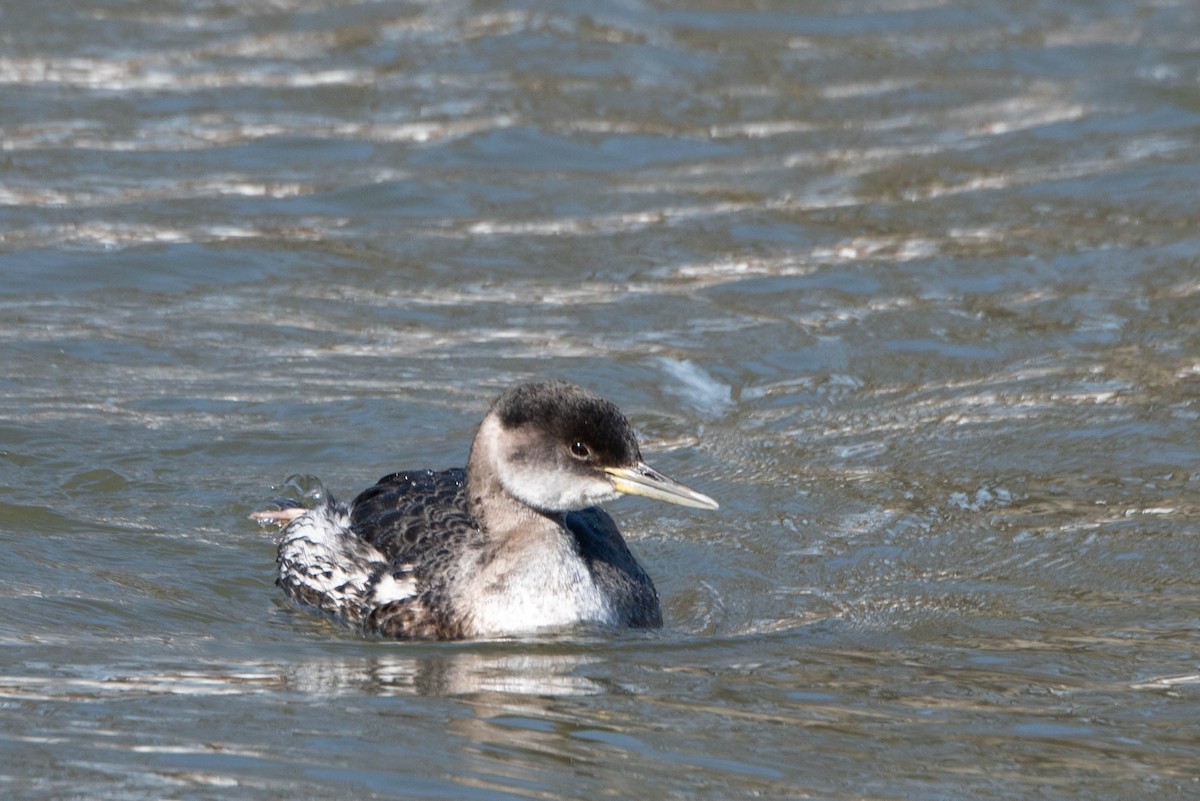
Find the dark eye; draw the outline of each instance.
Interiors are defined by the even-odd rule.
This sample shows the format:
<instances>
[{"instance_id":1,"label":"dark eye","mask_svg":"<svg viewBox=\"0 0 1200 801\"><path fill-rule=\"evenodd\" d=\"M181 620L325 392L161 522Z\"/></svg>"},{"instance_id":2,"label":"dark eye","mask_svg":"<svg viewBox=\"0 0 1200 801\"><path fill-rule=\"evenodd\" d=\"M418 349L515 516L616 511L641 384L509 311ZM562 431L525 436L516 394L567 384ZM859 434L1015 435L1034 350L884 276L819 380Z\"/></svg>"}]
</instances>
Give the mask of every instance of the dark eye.
<instances>
[{"instance_id":1,"label":"dark eye","mask_svg":"<svg viewBox=\"0 0 1200 801\"><path fill-rule=\"evenodd\" d=\"M577 440L572 443L570 448L572 455L580 459L585 459L589 457L591 453L589 448L581 441Z\"/></svg>"}]
</instances>

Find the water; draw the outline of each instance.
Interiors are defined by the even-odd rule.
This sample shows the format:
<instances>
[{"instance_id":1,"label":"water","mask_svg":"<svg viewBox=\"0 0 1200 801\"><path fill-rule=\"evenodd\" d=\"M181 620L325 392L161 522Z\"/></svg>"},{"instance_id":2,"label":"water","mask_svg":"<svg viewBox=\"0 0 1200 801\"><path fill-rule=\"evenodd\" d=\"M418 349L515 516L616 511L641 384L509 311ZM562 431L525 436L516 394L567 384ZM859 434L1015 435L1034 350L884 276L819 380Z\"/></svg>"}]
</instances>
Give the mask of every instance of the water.
<instances>
[{"instance_id":1,"label":"water","mask_svg":"<svg viewBox=\"0 0 1200 801\"><path fill-rule=\"evenodd\" d=\"M533 798L1107 799L1193 797L1200 787L1200 541L1200 276L1195 187L1200 184L1200 13L1191 2L647 2L87 3L70 8L12 0L0 8L0 577L0 793L18 799ZM649 462L722 502L716 514L627 499L610 507L661 591L667 625L661 633L576 632L510 643L402 644L367 641L286 605L272 584L273 540L246 517L300 471L347 495L395 468L460 466L481 413L503 386L547 374L576 380L614 399L635 421Z\"/></svg>"}]
</instances>

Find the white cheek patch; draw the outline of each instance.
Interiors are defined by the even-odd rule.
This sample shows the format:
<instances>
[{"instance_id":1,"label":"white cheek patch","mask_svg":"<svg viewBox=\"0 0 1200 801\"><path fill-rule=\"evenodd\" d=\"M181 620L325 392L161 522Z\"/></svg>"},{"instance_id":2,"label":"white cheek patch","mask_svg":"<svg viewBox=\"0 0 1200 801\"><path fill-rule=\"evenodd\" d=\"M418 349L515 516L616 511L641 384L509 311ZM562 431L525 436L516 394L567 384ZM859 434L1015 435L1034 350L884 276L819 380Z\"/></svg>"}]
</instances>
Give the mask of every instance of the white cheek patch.
<instances>
[{"instance_id":1,"label":"white cheek patch","mask_svg":"<svg viewBox=\"0 0 1200 801\"><path fill-rule=\"evenodd\" d=\"M558 468L555 464L535 465L527 463L515 465L506 460L500 464L499 477L502 485L515 497L536 509L548 511L573 511L593 506L616 497L618 494L606 477L584 477Z\"/></svg>"},{"instance_id":2,"label":"white cheek patch","mask_svg":"<svg viewBox=\"0 0 1200 801\"><path fill-rule=\"evenodd\" d=\"M484 460L496 469L496 477L507 492L527 505L542 511L571 511L591 507L619 496L607 477L598 473L592 477L571 472L570 465L561 465L556 461L554 451L546 448L536 435L527 430L504 430L493 416L484 419L476 438L476 447L484 448ZM508 457L513 454L521 454L520 461L514 461Z\"/></svg>"}]
</instances>

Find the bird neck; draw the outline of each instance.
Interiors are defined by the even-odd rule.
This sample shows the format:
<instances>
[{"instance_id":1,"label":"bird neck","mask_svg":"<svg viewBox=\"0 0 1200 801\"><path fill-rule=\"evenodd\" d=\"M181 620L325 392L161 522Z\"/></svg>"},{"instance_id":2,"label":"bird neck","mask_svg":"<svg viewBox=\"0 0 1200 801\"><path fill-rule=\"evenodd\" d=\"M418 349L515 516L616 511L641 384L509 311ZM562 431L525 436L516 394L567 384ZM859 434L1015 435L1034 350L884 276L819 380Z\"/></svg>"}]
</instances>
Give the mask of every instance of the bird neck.
<instances>
[{"instance_id":1,"label":"bird neck","mask_svg":"<svg viewBox=\"0 0 1200 801\"><path fill-rule=\"evenodd\" d=\"M497 468L501 455L495 451L497 440L494 429L500 422L490 415L484 420L473 442L467 466L466 488L469 511L484 532L494 539L501 539L523 531L535 530L557 524L563 515L556 513L544 513L515 498L502 484Z\"/></svg>"}]
</instances>

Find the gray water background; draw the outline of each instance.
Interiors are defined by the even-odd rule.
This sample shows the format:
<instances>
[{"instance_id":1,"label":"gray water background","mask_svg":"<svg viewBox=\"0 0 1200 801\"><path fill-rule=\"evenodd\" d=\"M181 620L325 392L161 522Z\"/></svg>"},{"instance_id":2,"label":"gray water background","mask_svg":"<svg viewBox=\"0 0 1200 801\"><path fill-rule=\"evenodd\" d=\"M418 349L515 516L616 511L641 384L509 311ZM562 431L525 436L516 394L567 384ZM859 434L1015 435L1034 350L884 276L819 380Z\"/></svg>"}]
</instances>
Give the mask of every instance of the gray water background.
<instances>
[{"instance_id":1,"label":"gray water background","mask_svg":"<svg viewBox=\"0 0 1200 801\"><path fill-rule=\"evenodd\" d=\"M0 23L0 795L20 799L1160 799L1200 795L1200 5L1191 2L941 1L322 2L318 0L45 3L4 0ZM636 424L648 462L722 501L716 514L627 499L610 507L660 589L667 625L661 633L582 632L495 643L404 644L366 640L285 604L273 584L273 536L246 519L296 473L316 474L334 494L349 495L395 468L459 466L489 400L513 382L548 375L576 380L616 401Z\"/></svg>"}]
</instances>

